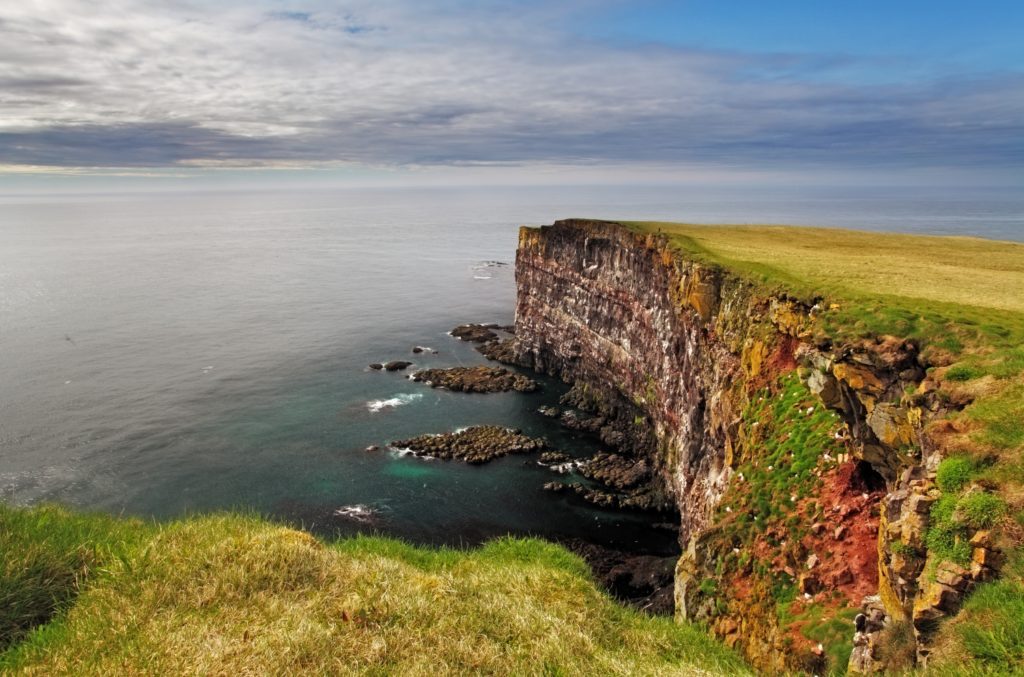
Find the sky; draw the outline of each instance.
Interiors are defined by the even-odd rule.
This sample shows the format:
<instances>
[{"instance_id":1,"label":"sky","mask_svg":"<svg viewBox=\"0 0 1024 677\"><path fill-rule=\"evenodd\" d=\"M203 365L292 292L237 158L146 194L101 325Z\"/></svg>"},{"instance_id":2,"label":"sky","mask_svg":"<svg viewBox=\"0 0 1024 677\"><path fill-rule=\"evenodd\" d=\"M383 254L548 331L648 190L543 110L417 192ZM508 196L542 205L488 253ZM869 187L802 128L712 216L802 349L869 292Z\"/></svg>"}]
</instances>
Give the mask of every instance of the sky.
<instances>
[{"instance_id":1,"label":"sky","mask_svg":"<svg viewBox=\"0 0 1024 677\"><path fill-rule=\"evenodd\" d=\"M365 183L400 181L427 183L738 181L920 181L1022 184L1024 162L1024 2L997 2L661 1L414 0L331 2L140 0L21 0L0 6L0 191L122 184L133 186L251 181Z\"/></svg>"}]
</instances>

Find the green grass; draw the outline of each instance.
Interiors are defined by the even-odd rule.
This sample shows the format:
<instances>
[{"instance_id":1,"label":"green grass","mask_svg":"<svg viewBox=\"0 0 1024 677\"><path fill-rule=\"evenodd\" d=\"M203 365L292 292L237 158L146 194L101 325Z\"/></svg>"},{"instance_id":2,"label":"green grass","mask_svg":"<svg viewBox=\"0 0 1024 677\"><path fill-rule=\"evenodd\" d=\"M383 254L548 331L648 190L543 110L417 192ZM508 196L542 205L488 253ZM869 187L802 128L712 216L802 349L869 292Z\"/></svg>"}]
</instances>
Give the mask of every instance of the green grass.
<instances>
[{"instance_id":1,"label":"green grass","mask_svg":"<svg viewBox=\"0 0 1024 677\"><path fill-rule=\"evenodd\" d=\"M968 601L963 611L975 617L974 622L959 625L958 632L965 648L972 658L991 665L1024 671L1024 587L1017 582L1003 580L981 587Z\"/></svg>"},{"instance_id":2,"label":"green grass","mask_svg":"<svg viewBox=\"0 0 1024 677\"><path fill-rule=\"evenodd\" d=\"M966 524L955 518L958 499L956 494L944 494L932 505L930 513L930 525L925 537L927 548L932 557L932 575L939 561L948 560L964 566L970 562L972 552L968 540L970 535Z\"/></svg>"},{"instance_id":3,"label":"green grass","mask_svg":"<svg viewBox=\"0 0 1024 677\"><path fill-rule=\"evenodd\" d=\"M1024 585L1021 581L1024 573L1024 554L1018 551L1011 554L1002 579L980 584L966 601L959 615L943 625L936 639L930 673L938 675L995 675L1024 674Z\"/></svg>"},{"instance_id":4,"label":"green grass","mask_svg":"<svg viewBox=\"0 0 1024 677\"><path fill-rule=\"evenodd\" d=\"M812 605L796 614L792 613L799 593L794 580L780 571L774 562L750 556L760 550L758 543L769 545L769 551L780 555L798 570L805 558L799 556L800 544L811 524L824 516L816 502L810 515L800 513L806 499L814 500L822 483L818 473L836 466L838 454L845 450L835 437L842 424L838 415L822 406L793 371L752 394L741 418L742 455L737 461L736 474L716 509L712 551L717 553L716 572L721 581L702 580L698 592L709 597L728 590L732 577L747 578L757 592L752 597L771 601L772 612L783 629L800 622L800 634L815 644L821 642L828 658L830 674L843 674L852 648L851 619L857 610Z\"/></svg>"},{"instance_id":5,"label":"green grass","mask_svg":"<svg viewBox=\"0 0 1024 677\"><path fill-rule=\"evenodd\" d=\"M31 511L11 510L0 506L0 651L20 639L33 627L46 622L74 600L88 580L120 561L148 535L148 529L143 524L94 515L78 515L53 507L42 507Z\"/></svg>"},{"instance_id":6,"label":"green grass","mask_svg":"<svg viewBox=\"0 0 1024 677\"><path fill-rule=\"evenodd\" d=\"M977 473L977 464L973 459L963 456L955 456L944 459L938 466L936 473L936 483L943 493L955 493L966 487L968 483Z\"/></svg>"},{"instance_id":7,"label":"green grass","mask_svg":"<svg viewBox=\"0 0 1024 677\"><path fill-rule=\"evenodd\" d=\"M957 504L958 518L971 529L987 529L993 527L1002 517L1006 511L1006 502L998 496L984 492L972 492L960 499Z\"/></svg>"},{"instance_id":8,"label":"green grass","mask_svg":"<svg viewBox=\"0 0 1024 677\"><path fill-rule=\"evenodd\" d=\"M720 502L717 512L718 519L725 525L723 533L729 540L748 545L762 532L776 524L787 524L800 500L814 493L820 482L817 471L836 465L823 459L829 454L834 458L845 449L834 437L842 424L838 415L822 406L793 371L753 395L742 415L742 434L747 452L737 467L737 473L744 481L733 483ZM791 529L790 537L796 541L802 536L805 525L799 520Z\"/></svg>"},{"instance_id":9,"label":"green grass","mask_svg":"<svg viewBox=\"0 0 1024 677\"><path fill-rule=\"evenodd\" d=\"M471 551L419 548L388 539L361 537L325 544L304 533L248 516L214 514L157 526L77 514L54 508L24 510L0 507L0 532L6 540L0 554L6 591L16 590L21 611L4 618L18 626L12 642L0 656L0 672L19 674L322 674L327 673L406 674L491 673L506 674L748 674L742 662L699 628L641 614L618 605L596 587L582 560L560 547L535 539L501 539ZM24 552L42 542L34 555Z\"/></svg>"}]
</instances>

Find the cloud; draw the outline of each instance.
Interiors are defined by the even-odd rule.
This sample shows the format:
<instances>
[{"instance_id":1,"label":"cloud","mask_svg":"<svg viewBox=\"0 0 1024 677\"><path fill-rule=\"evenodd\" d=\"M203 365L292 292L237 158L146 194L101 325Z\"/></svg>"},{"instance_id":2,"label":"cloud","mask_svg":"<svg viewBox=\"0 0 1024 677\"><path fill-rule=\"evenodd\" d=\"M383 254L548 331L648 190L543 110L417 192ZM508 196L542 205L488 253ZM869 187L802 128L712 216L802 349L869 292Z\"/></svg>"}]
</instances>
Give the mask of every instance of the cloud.
<instances>
[{"instance_id":1,"label":"cloud","mask_svg":"<svg viewBox=\"0 0 1024 677\"><path fill-rule=\"evenodd\" d=\"M334 3L219 3L213 8L189 2L44 0L6 7L0 20L0 164L66 167L167 167L206 164L262 165L341 162L380 165L464 165L478 163L679 163L745 167L797 166L900 167L974 166L1019 168L1024 160L1024 77L1014 72L882 85L845 80L842 73L858 60L848 55L749 54L653 45L607 44L572 34L571 18L598 1L559 5L444 2L432 3L355 1L339 11Z\"/></svg>"}]
</instances>

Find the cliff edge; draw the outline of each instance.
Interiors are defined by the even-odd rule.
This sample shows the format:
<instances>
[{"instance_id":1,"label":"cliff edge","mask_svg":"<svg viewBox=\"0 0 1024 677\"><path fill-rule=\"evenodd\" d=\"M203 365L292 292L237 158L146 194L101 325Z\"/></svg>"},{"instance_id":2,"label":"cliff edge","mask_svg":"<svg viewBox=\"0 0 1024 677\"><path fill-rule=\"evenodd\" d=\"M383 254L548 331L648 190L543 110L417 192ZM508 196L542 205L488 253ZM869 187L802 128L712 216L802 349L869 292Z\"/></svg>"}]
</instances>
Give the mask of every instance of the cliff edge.
<instances>
[{"instance_id":1,"label":"cliff edge","mask_svg":"<svg viewBox=\"0 0 1024 677\"><path fill-rule=\"evenodd\" d=\"M503 350L506 359L572 382L571 404L603 417L602 438L621 452L643 458L655 469L656 482L680 511L683 554L676 569L676 616L701 621L763 670L870 671L985 658L983 650L973 653L964 622L949 622L972 591L1000 577L1012 597L1022 598L1018 565L1020 476L1012 473L1023 443L1024 307L1005 287L1024 289L1024 246L963 238L933 238L780 227L716 227L568 220L521 230L516 262L517 289L516 336Z\"/></svg>"}]
</instances>

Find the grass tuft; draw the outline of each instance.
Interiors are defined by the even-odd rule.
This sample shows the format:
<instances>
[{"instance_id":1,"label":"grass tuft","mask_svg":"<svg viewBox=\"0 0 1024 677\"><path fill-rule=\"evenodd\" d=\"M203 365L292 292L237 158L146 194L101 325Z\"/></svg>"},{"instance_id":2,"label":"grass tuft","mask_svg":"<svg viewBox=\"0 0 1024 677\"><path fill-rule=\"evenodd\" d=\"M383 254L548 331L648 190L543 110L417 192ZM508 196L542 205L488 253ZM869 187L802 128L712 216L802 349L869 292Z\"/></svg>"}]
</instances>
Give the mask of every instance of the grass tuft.
<instances>
[{"instance_id":1,"label":"grass tuft","mask_svg":"<svg viewBox=\"0 0 1024 677\"><path fill-rule=\"evenodd\" d=\"M976 465L973 459L963 456L955 456L943 460L938 466L936 474L936 483L943 493L955 493L966 487L976 473Z\"/></svg>"},{"instance_id":2,"label":"grass tuft","mask_svg":"<svg viewBox=\"0 0 1024 677\"><path fill-rule=\"evenodd\" d=\"M118 556L96 560L107 562L103 571L57 589L74 589L77 597L64 596L66 611L0 653L0 672L58 675L337 673L432 675L444 673L549 674L749 674L741 660L698 627L647 616L619 605L597 588L581 559L558 546L534 539L503 538L472 551L420 548L389 539L362 536L333 543L253 517L221 515L194 518L152 528L112 519L88 520L84 531L78 517L62 511L3 509L4 535L16 543L29 544L42 537L40 529L72 532ZM1 550L7 590L22 579L24 556ZM70 536L51 549L56 553L79 551ZM82 571L82 561L68 554L64 571Z\"/></svg>"},{"instance_id":3,"label":"grass tuft","mask_svg":"<svg viewBox=\"0 0 1024 677\"><path fill-rule=\"evenodd\" d=\"M138 522L120 521L100 515L76 514L55 506L43 506L30 511L9 508L0 504L0 651L20 639L31 629L46 622L69 607L88 581L125 556L147 534L147 527Z\"/></svg>"}]
</instances>

